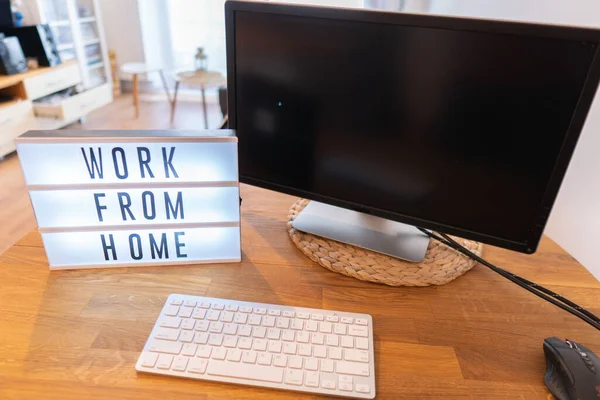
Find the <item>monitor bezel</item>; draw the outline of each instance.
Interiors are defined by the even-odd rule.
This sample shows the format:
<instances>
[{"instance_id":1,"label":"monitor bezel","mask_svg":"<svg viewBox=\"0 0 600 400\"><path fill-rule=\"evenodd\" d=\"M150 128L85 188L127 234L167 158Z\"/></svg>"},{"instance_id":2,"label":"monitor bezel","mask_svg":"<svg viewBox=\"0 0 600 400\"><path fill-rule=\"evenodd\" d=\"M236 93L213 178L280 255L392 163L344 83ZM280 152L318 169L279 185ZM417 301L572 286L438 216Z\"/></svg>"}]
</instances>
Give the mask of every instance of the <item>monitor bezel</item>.
<instances>
[{"instance_id":1,"label":"monitor bezel","mask_svg":"<svg viewBox=\"0 0 600 400\"><path fill-rule=\"evenodd\" d=\"M274 183L239 174L240 182L353 210L404 223L450 234L531 255L536 251L568 167L596 92L600 78L600 58L598 54L600 47L600 30L592 28L499 20L470 18L427 14L411 14L365 9L338 8L230 0L225 3L225 17L227 42L228 128L237 129L235 65L235 13L239 11L297 16L315 18L445 29L577 40L596 42L598 45L565 138L558 156L549 182L526 241L520 242L483 233L394 212L383 210Z\"/></svg>"}]
</instances>

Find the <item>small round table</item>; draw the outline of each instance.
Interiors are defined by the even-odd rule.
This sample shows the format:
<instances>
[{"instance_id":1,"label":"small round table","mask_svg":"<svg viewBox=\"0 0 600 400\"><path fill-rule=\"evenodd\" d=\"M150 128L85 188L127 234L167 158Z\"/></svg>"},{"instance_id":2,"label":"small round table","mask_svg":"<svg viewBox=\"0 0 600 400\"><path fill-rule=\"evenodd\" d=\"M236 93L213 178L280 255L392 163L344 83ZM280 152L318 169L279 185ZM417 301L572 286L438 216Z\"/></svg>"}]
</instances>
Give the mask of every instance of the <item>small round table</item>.
<instances>
[{"instance_id":1,"label":"small round table","mask_svg":"<svg viewBox=\"0 0 600 400\"><path fill-rule=\"evenodd\" d=\"M171 123L173 123L178 90L180 83L192 86L199 86L201 90L203 112L205 128L208 129L208 123L205 93L205 88L222 86L226 85L226 78L218 72L213 71L193 70L186 71L181 71L176 73L175 78L176 80L174 96L171 105Z\"/></svg>"},{"instance_id":2,"label":"small round table","mask_svg":"<svg viewBox=\"0 0 600 400\"><path fill-rule=\"evenodd\" d=\"M133 101L135 108L135 114L136 118L139 117L139 96L138 79L138 75L142 74L146 74L154 72L158 72L159 74L168 99L170 103L172 102L170 96L167 84L164 76L162 67L158 66L150 66L144 63L140 62L130 62L123 64L120 68L122 72L132 75L133 81L132 80L133 90Z\"/></svg>"}]
</instances>

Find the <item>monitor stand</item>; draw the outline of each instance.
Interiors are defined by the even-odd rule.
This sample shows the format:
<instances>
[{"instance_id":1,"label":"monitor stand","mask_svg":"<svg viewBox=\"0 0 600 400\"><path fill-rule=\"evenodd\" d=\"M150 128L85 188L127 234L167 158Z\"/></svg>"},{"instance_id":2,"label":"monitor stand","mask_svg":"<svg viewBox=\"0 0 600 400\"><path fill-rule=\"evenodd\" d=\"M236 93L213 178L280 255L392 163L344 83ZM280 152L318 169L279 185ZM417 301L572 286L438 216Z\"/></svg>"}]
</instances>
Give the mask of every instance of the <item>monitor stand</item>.
<instances>
[{"instance_id":1,"label":"monitor stand","mask_svg":"<svg viewBox=\"0 0 600 400\"><path fill-rule=\"evenodd\" d=\"M423 262L429 243L429 237L413 226L358 212L321 203L312 200L296 217L292 223L293 227L298 230L338 241L412 262Z\"/></svg>"}]
</instances>

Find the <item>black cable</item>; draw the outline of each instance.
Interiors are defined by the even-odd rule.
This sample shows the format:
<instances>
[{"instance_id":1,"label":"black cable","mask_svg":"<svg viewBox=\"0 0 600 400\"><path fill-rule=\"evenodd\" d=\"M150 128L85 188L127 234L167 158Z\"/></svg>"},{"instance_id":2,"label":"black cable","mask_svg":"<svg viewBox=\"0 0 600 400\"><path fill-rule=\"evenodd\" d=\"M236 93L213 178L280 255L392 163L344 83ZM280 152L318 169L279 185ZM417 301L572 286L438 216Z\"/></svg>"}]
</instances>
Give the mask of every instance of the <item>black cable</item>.
<instances>
[{"instance_id":1,"label":"black cable","mask_svg":"<svg viewBox=\"0 0 600 400\"><path fill-rule=\"evenodd\" d=\"M439 233L439 236L422 228L417 228L428 236L456 250L470 258L484 265L505 278L543 299L570 313L583 320L600 331L600 318L575 303L552 291L544 287L519 276L494 265L475 254L454 240L449 236L443 233Z\"/></svg>"}]
</instances>

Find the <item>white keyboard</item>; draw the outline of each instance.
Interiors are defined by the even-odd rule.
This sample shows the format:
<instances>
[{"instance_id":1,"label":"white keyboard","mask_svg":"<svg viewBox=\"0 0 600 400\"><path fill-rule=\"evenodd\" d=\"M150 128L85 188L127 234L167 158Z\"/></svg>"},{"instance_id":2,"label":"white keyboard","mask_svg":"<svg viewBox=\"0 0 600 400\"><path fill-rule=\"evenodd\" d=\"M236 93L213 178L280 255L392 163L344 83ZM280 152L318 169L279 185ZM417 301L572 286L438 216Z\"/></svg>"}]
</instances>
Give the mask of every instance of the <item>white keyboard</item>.
<instances>
[{"instance_id":1,"label":"white keyboard","mask_svg":"<svg viewBox=\"0 0 600 400\"><path fill-rule=\"evenodd\" d=\"M172 294L167 300L136 365L137 371L223 382L357 398L375 398L375 383L372 320L371 315L276 305Z\"/></svg>"}]
</instances>

